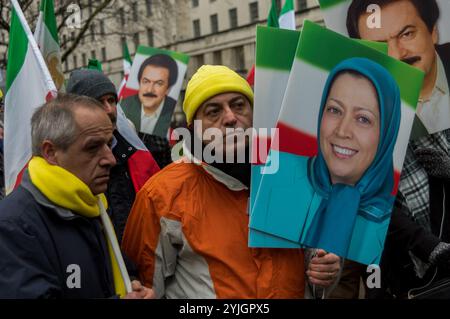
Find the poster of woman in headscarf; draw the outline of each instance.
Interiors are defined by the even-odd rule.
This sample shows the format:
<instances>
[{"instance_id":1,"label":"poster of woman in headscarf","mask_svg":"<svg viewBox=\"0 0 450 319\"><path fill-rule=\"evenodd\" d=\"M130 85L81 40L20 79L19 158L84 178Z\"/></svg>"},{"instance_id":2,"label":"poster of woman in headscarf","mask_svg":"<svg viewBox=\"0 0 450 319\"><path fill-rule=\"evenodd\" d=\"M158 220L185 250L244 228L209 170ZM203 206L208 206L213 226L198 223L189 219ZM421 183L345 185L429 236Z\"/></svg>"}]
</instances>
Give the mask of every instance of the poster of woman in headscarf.
<instances>
[{"instance_id":1,"label":"poster of woman in headscarf","mask_svg":"<svg viewBox=\"0 0 450 319\"><path fill-rule=\"evenodd\" d=\"M274 174L263 174L251 213L249 243L250 247L275 247L286 248L301 247L320 248L346 258L365 264L378 264L380 259L411 129L423 76L420 71L369 47L310 22L306 20L300 39L277 124L279 145L270 149L269 158L276 155L279 159L279 170Z\"/></svg>"}]
</instances>

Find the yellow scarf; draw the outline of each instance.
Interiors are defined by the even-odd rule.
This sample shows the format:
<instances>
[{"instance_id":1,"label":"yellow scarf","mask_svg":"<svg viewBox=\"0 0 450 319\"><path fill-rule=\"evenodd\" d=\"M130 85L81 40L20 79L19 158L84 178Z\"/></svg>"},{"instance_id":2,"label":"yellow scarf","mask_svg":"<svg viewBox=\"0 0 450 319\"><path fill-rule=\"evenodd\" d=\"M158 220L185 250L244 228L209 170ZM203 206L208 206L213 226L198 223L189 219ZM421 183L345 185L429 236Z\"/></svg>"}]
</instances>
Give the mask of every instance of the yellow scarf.
<instances>
[{"instance_id":1,"label":"yellow scarf","mask_svg":"<svg viewBox=\"0 0 450 319\"><path fill-rule=\"evenodd\" d=\"M58 166L50 164L41 157L33 157L29 163L28 168L29 174L32 182L52 203L69 210L76 214L89 218L100 217L100 211L97 200L100 198L106 208L107 206L107 201L104 194L94 196L88 186L77 177L68 171ZM126 293L125 284L119 269L119 265L112 248L111 240L117 241L117 237L111 238L105 235L107 240L114 280L115 292L122 298ZM107 222L111 223L109 218Z\"/></svg>"}]
</instances>

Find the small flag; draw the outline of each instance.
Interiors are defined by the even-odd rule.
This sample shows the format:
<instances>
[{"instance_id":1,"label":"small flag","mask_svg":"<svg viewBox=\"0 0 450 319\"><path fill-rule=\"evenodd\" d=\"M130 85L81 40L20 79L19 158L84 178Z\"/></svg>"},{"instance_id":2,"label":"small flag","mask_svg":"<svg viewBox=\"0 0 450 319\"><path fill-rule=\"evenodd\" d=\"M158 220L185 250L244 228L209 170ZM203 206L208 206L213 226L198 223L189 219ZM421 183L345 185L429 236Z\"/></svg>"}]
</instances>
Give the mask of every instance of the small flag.
<instances>
[{"instance_id":1,"label":"small flag","mask_svg":"<svg viewBox=\"0 0 450 319\"><path fill-rule=\"evenodd\" d=\"M62 90L64 83L64 77L61 64L61 56L55 14L53 0L42 0L40 7L40 11L35 31L34 36L43 56L55 84L58 90Z\"/></svg>"},{"instance_id":2,"label":"small flag","mask_svg":"<svg viewBox=\"0 0 450 319\"><path fill-rule=\"evenodd\" d=\"M126 42L124 42L123 45L123 62L124 78L121 83L118 92L119 101L120 100L122 96L123 90L124 89L130 73L131 71L132 62Z\"/></svg>"},{"instance_id":3,"label":"small flag","mask_svg":"<svg viewBox=\"0 0 450 319\"><path fill-rule=\"evenodd\" d=\"M277 5L275 0L272 0L272 4L268 15L267 22L267 26L272 27L292 30L296 30L295 19L295 14L293 2L292 0L286 0L279 17ZM251 69L247 75L247 81L253 88L255 79L255 66L253 65Z\"/></svg>"}]
</instances>

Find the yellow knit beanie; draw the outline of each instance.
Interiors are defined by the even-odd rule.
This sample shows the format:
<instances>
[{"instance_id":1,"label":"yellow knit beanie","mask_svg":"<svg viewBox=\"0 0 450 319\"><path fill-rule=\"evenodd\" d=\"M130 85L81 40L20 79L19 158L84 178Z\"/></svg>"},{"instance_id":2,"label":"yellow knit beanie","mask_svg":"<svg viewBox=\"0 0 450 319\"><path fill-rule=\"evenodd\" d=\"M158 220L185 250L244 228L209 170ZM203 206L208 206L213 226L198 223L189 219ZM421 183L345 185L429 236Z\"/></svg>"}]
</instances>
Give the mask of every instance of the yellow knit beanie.
<instances>
[{"instance_id":1,"label":"yellow knit beanie","mask_svg":"<svg viewBox=\"0 0 450 319\"><path fill-rule=\"evenodd\" d=\"M194 116L199 107L207 100L219 94L231 92L241 93L247 97L252 105L254 96L252 89L246 80L226 66L204 65L198 69L189 82L187 86L183 108L187 119L187 123L191 124Z\"/></svg>"}]
</instances>

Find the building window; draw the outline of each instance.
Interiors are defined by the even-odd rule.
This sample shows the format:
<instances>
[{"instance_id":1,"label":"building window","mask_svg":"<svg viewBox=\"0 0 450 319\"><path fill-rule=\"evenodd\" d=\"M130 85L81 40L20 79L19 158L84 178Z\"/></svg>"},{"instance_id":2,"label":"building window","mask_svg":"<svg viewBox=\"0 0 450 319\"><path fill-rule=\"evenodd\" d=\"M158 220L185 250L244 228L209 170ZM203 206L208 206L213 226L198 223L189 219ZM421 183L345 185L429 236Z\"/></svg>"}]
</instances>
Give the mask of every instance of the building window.
<instances>
[{"instance_id":1,"label":"building window","mask_svg":"<svg viewBox=\"0 0 450 319\"><path fill-rule=\"evenodd\" d=\"M148 46L149 46L153 47L154 45L154 40L153 29L149 28L147 30Z\"/></svg>"},{"instance_id":2,"label":"building window","mask_svg":"<svg viewBox=\"0 0 450 319\"><path fill-rule=\"evenodd\" d=\"M146 6L147 16L151 16L152 14L152 0L146 0Z\"/></svg>"},{"instance_id":3,"label":"building window","mask_svg":"<svg viewBox=\"0 0 450 319\"><path fill-rule=\"evenodd\" d=\"M106 49L104 46L101 50L102 54L102 61L107 61L107 58Z\"/></svg>"},{"instance_id":4,"label":"building window","mask_svg":"<svg viewBox=\"0 0 450 319\"><path fill-rule=\"evenodd\" d=\"M96 59L96 51L95 50L91 50L91 59Z\"/></svg>"},{"instance_id":5,"label":"building window","mask_svg":"<svg viewBox=\"0 0 450 319\"><path fill-rule=\"evenodd\" d=\"M137 22L139 20L138 13L138 4L139 3L135 2L133 3L132 4L132 12L133 22Z\"/></svg>"},{"instance_id":6,"label":"building window","mask_svg":"<svg viewBox=\"0 0 450 319\"><path fill-rule=\"evenodd\" d=\"M199 0L192 0L192 7L198 7L199 5Z\"/></svg>"},{"instance_id":7,"label":"building window","mask_svg":"<svg viewBox=\"0 0 450 319\"><path fill-rule=\"evenodd\" d=\"M253 22L259 20L259 13L258 6L258 2L253 2L249 4L250 16L250 21Z\"/></svg>"},{"instance_id":8,"label":"building window","mask_svg":"<svg viewBox=\"0 0 450 319\"><path fill-rule=\"evenodd\" d=\"M87 65L87 58L85 53L82 53L82 63L83 63L82 67L86 67Z\"/></svg>"},{"instance_id":9,"label":"building window","mask_svg":"<svg viewBox=\"0 0 450 319\"><path fill-rule=\"evenodd\" d=\"M125 18L124 9L122 8L119 9L119 14L121 25L125 25Z\"/></svg>"},{"instance_id":10,"label":"building window","mask_svg":"<svg viewBox=\"0 0 450 319\"><path fill-rule=\"evenodd\" d=\"M139 35L138 31L137 34L136 32L133 36L133 40L135 47L135 52L136 52L140 42Z\"/></svg>"},{"instance_id":11,"label":"building window","mask_svg":"<svg viewBox=\"0 0 450 319\"><path fill-rule=\"evenodd\" d=\"M222 51L217 51L213 52L213 64L216 65L220 65L224 64L222 62Z\"/></svg>"},{"instance_id":12,"label":"building window","mask_svg":"<svg viewBox=\"0 0 450 319\"><path fill-rule=\"evenodd\" d=\"M236 71L243 71L245 68L245 64L244 47L242 46L238 46L233 49L234 60L234 64L236 69Z\"/></svg>"},{"instance_id":13,"label":"building window","mask_svg":"<svg viewBox=\"0 0 450 319\"><path fill-rule=\"evenodd\" d=\"M201 35L200 24L200 20L196 19L198 20L194 20L193 23L194 37L200 37Z\"/></svg>"},{"instance_id":14,"label":"building window","mask_svg":"<svg viewBox=\"0 0 450 319\"><path fill-rule=\"evenodd\" d=\"M78 64L77 57L76 55L73 55L73 67L74 69L78 68Z\"/></svg>"},{"instance_id":15,"label":"building window","mask_svg":"<svg viewBox=\"0 0 450 319\"><path fill-rule=\"evenodd\" d=\"M237 28L238 24L237 9L235 8L229 10L230 28Z\"/></svg>"},{"instance_id":16,"label":"building window","mask_svg":"<svg viewBox=\"0 0 450 319\"><path fill-rule=\"evenodd\" d=\"M95 41L95 25L92 24L90 27L91 33L91 40L94 41Z\"/></svg>"},{"instance_id":17,"label":"building window","mask_svg":"<svg viewBox=\"0 0 450 319\"><path fill-rule=\"evenodd\" d=\"M307 0L297 0L298 11L299 10L301 11L307 9Z\"/></svg>"},{"instance_id":18,"label":"building window","mask_svg":"<svg viewBox=\"0 0 450 319\"><path fill-rule=\"evenodd\" d=\"M101 20L100 23L100 33L103 37L105 34L105 29L104 20Z\"/></svg>"},{"instance_id":19,"label":"building window","mask_svg":"<svg viewBox=\"0 0 450 319\"><path fill-rule=\"evenodd\" d=\"M218 15L216 14L214 14L210 16L211 28L211 33L217 33L218 31Z\"/></svg>"},{"instance_id":20,"label":"building window","mask_svg":"<svg viewBox=\"0 0 450 319\"><path fill-rule=\"evenodd\" d=\"M194 64L196 68L197 69L204 65L204 55L202 54L200 55L198 55L194 57L195 64L194 62Z\"/></svg>"}]
</instances>

